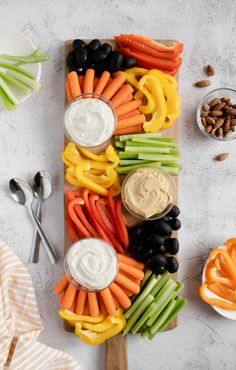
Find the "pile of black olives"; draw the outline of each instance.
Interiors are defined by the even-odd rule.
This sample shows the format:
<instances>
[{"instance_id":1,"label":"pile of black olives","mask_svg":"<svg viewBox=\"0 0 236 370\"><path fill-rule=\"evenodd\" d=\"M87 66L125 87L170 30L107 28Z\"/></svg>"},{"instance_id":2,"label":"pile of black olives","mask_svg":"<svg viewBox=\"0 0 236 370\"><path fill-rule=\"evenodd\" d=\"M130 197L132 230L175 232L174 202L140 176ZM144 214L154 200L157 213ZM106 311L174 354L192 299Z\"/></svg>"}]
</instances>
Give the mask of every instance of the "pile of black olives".
<instances>
[{"instance_id":1,"label":"pile of black olives","mask_svg":"<svg viewBox=\"0 0 236 370\"><path fill-rule=\"evenodd\" d=\"M86 70L90 68L94 69L97 76L99 76L106 70L112 73L116 72L120 70L130 68L136 66L136 59L132 57L125 57L120 53L116 51L112 51L112 47L109 43L105 43L101 44L100 40L96 39L93 40L87 44L82 40L76 38L73 42L73 50L68 55L67 60L67 64L69 71L75 71L79 74L84 74Z\"/></svg>"},{"instance_id":2,"label":"pile of black olives","mask_svg":"<svg viewBox=\"0 0 236 370\"><path fill-rule=\"evenodd\" d=\"M177 218L181 212L177 206L173 206L167 215L160 219L153 221L146 221L141 226L137 226L131 229L131 239L132 241L129 247L129 252L134 258L147 264L152 271L157 274L162 274L166 271L173 273L178 272L179 264L177 260L174 256L179 252L179 243L177 239L171 236L173 231L178 231L181 227L181 221Z\"/></svg>"}]
</instances>

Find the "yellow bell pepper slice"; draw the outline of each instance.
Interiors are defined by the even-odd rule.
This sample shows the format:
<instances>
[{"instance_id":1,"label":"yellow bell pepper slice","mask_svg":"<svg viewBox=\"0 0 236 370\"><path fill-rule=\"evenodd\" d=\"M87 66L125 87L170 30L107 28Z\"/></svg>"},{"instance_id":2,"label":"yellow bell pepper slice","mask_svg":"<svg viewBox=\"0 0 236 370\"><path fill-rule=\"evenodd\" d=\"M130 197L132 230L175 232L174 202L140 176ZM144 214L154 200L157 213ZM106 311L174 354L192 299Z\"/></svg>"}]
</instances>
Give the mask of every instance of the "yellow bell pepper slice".
<instances>
[{"instance_id":1,"label":"yellow bell pepper slice","mask_svg":"<svg viewBox=\"0 0 236 370\"><path fill-rule=\"evenodd\" d=\"M105 153L108 160L113 163L112 167L114 168L118 166L120 160L118 155L113 146L111 145L109 145L106 150Z\"/></svg>"},{"instance_id":2,"label":"yellow bell pepper slice","mask_svg":"<svg viewBox=\"0 0 236 370\"><path fill-rule=\"evenodd\" d=\"M81 184L75 176L75 167L73 166L71 166L66 169L65 177L68 182L72 185L77 187L81 186Z\"/></svg>"},{"instance_id":3,"label":"yellow bell pepper slice","mask_svg":"<svg viewBox=\"0 0 236 370\"><path fill-rule=\"evenodd\" d=\"M74 166L74 164L66 158L64 153L63 151L62 158L62 159L65 165L68 166Z\"/></svg>"},{"instance_id":4,"label":"yellow bell pepper slice","mask_svg":"<svg viewBox=\"0 0 236 370\"><path fill-rule=\"evenodd\" d=\"M75 171L76 177L83 186L92 191L93 191L98 194L106 196L108 195L108 192L106 188L96 183L92 180L86 175L86 172L90 170L91 166L89 162L84 160L80 164L76 166ZM102 163L96 162L95 163L102 165Z\"/></svg>"},{"instance_id":5,"label":"yellow bell pepper slice","mask_svg":"<svg viewBox=\"0 0 236 370\"><path fill-rule=\"evenodd\" d=\"M143 86L141 87L139 84L139 88L141 92L145 97L147 101L147 104L143 105L145 104L140 105L139 108L140 112L146 115L149 114L153 113L155 111L156 105L153 95Z\"/></svg>"},{"instance_id":6,"label":"yellow bell pepper slice","mask_svg":"<svg viewBox=\"0 0 236 370\"><path fill-rule=\"evenodd\" d=\"M114 182L114 180L107 176L103 175L98 175L98 176L87 173L86 175L89 179L102 186L105 188L108 188L112 186Z\"/></svg>"},{"instance_id":7,"label":"yellow bell pepper slice","mask_svg":"<svg viewBox=\"0 0 236 370\"><path fill-rule=\"evenodd\" d=\"M126 76L127 81L133 86L137 89L138 89L138 82L139 82L137 77L136 76L140 77L144 76L147 72L147 69L136 67L132 67L134 68L129 69L124 72Z\"/></svg>"},{"instance_id":8,"label":"yellow bell pepper slice","mask_svg":"<svg viewBox=\"0 0 236 370\"><path fill-rule=\"evenodd\" d=\"M80 160L81 160L81 156L75 144L71 142L69 142L65 148L63 153L63 157L74 165L77 165Z\"/></svg>"},{"instance_id":9,"label":"yellow bell pepper slice","mask_svg":"<svg viewBox=\"0 0 236 370\"><path fill-rule=\"evenodd\" d=\"M82 323L82 328L85 329L91 330L95 332L100 333L105 331L113 327L114 325L111 320L109 316L106 319L100 323L96 324L93 324L85 322Z\"/></svg>"},{"instance_id":10,"label":"yellow bell pepper slice","mask_svg":"<svg viewBox=\"0 0 236 370\"><path fill-rule=\"evenodd\" d=\"M102 313L98 316L94 317L87 315L78 315L66 309L60 309L58 312L59 316L64 319L73 322L81 322L98 323L103 322L105 318L104 314Z\"/></svg>"},{"instance_id":11,"label":"yellow bell pepper slice","mask_svg":"<svg viewBox=\"0 0 236 370\"><path fill-rule=\"evenodd\" d=\"M89 150L85 148L79 146L78 149L79 147L80 152L90 159L95 160L93 161L103 162L107 162L107 160L106 155L102 153L98 155L93 153Z\"/></svg>"}]
</instances>

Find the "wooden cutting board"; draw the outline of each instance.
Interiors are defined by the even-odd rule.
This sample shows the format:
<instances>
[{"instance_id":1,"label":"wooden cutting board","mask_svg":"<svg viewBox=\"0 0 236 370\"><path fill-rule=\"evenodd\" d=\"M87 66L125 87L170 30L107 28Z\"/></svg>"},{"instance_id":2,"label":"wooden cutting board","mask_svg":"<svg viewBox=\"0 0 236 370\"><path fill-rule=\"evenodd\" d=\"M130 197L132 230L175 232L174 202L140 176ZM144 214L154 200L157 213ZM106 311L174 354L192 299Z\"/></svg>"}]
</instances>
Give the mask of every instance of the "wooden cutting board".
<instances>
[{"instance_id":1,"label":"wooden cutting board","mask_svg":"<svg viewBox=\"0 0 236 370\"><path fill-rule=\"evenodd\" d=\"M128 370L127 343L127 337L122 335L122 333L110 339L106 343L106 351L105 366L106 370ZM175 138L178 143L179 131L179 125L177 119L172 127L162 131L163 137L168 137ZM72 43L73 40L69 40L65 42L65 79L66 79L68 72L66 61L69 52L73 50ZM65 244L64 242L65 254L71 244L69 237L67 226L65 221ZM103 43L107 43L111 44L114 51L116 48L116 44L115 40L111 39L99 39ZM175 204L178 205L178 176L174 176L173 179L175 183L176 187L176 200ZM175 318L166 330L171 330L177 326L177 318ZM168 46L177 41L173 40L156 40ZM64 180L64 191L73 187ZM65 330L70 331L74 331L72 327L70 327L65 321L64 326ZM67 144L68 140L65 135L65 145ZM177 232L174 232L172 236L177 237ZM177 274L174 274L173 276L177 281ZM91 41L87 39L84 41L88 42ZM65 95L65 104L67 103Z\"/></svg>"}]
</instances>

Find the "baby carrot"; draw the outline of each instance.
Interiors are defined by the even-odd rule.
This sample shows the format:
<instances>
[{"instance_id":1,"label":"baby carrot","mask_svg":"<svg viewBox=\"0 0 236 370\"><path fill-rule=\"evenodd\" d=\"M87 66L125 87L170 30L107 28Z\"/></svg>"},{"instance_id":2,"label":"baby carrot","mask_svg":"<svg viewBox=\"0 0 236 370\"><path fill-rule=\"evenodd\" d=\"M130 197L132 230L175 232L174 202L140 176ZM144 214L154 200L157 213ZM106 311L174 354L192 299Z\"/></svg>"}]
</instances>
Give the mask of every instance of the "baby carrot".
<instances>
[{"instance_id":1,"label":"baby carrot","mask_svg":"<svg viewBox=\"0 0 236 370\"><path fill-rule=\"evenodd\" d=\"M132 278L134 278L138 280L142 280L144 276L144 274L141 270L126 264L125 263L120 261L119 263L119 267L122 272L124 272Z\"/></svg>"},{"instance_id":2,"label":"baby carrot","mask_svg":"<svg viewBox=\"0 0 236 370\"><path fill-rule=\"evenodd\" d=\"M131 134L138 133L142 133L143 131L143 126L141 125L135 125L137 126L132 126L125 128L121 129L117 129L115 132L116 135Z\"/></svg>"},{"instance_id":3,"label":"baby carrot","mask_svg":"<svg viewBox=\"0 0 236 370\"><path fill-rule=\"evenodd\" d=\"M64 297L64 292L59 298L59 305L64 308L62 304Z\"/></svg>"},{"instance_id":4,"label":"baby carrot","mask_svg":"<svg viewBox=\"0 0 236 370\"><path fill-rule=\"evenodd\" d=\"M97 94L102 94L104 90L108 83L110 77L110 73L108 71L104 71L101 76L96 87L94 92Z\"/></svg>"},{"instance_id":5,"label":"baby carrot","mask_svg":"<svg viewBox=\"0 0 236 370\"><path fill-rule=\"evenodd\" d=\"M111 290L111 294L116 308L122 307L121 306L118 302L117 298L115 296L112 292Z\"/></svg>"},{"instance_id":6,"label":"baby carrot","mask_svg":"<svg viewBox=\"0 0 236 370\"><path fill-rule=\"evenodd\" d=\"M88 296L85 303L84 314L85 315L86 315L90 316L90 312L88 300Z\"/></svg>"},{"instance_id":7,"label":"baby carrot","mask_svg":"<svg viewBox=\"0 0 236 370\"><path fill-rule=\"evenodd\" d=\"M92 69L88 69L86 72L84 80L84 85L83 92L86 93L93 93L93 87L95 71Z\"/></svg>"},{"instance_id":8,"label":"baby carrot","mask_svg":"<svg viewBox=\"0 0 236 370\"><path fill-rule=\"evenodd\" d=\"M67 78L66 83L66 94L68 102L70 102L73 98L72 93L70 87L69 81Z\"/></svg>"},{"instance_id":9,"label":"baby carrot","mask_svg":"<svg viewBox=\"0 0 236 370\"><path fill-rule=\"evenodd\" d=\"M81 90L82 94L84 91L84 75L80 75L78 76Z\"/></svg>"},{"instance_id":10,"label":"baby carrot","mask_svg":"<svg viewBox=\"0 0 236 370\"><path fill-rule=\"evenodd\" d=\"M134 97L133 96L131 93L130 96L129 94L125 100L124 100L122 104L128 103L128 102L132 101Z\"/></svg>"},{"instance_id":11,"label":"baby carrot","mask_svg":"<svg viewBox=\"0 0 236 370\"><path fill-rule=\"evenodd\" d=\"M125 103L119 106L116 110L117 116L120 116L125 114L133 110L138 108L142 103L141 99L137 99L135 100L130 101L132 102Z\"/></svg>"},{"instance_id":12,"label":"baby carrot","mask_svg":"<svg viewBox=\"0 0 236 370\"><path fill-rule=\"evenodd\" d=\"M67 309L68 309L72 306L77 290L75 286L72 284L70 282L65 292L63 301L62 302L62 306Z\"/></svg>"},{"instance_id":13,"label":"baby carrot","mask_svg":"<svg viewBox=\"0 0 236 370\"><path fill-rule=\"evenodd\" d=\"M87 292L82 290L80 290L78 294L76 305L76 314L81 315L85 314L84 313L85 304L87 295Z\"/></svg>"},{"instance_id":14,"label":"baby carrot","mask_svg":"<svg viewBox=\"0 0 236 370\"><path fill-rule=\"evenodd\" d=\"M127 264L128 265L132 266L141 270L145 269L144 268L144 264L142 262L136 261L136 260L132 258L122 254L118 254L118 258L120 262L123 262Z\"/></svg>"},{"instance_id":15,"label":"baby carrot","mask_svg":"<svg viewBox=\"0 0 236 370\"><path fill-rule=\"evenodd\" d=\"M116 316L116 308L112 297L111 292L109 288L105 288L104 290L100 291L101 296L103 300L105 306L109 315L114 316Z\"/></svg>"},{"instance_id":16,"label":"baby carrot","mask_svg":"<svg viewBox=\"0 0 236 370\"><path fill-rule=\"evenodd\" d=\"M127 97L128 96L134 91L131 85L127 84L125 86L121 87L119 91L116 94L111 100L115 108L121 105Z\"/></svg>"},{"instance_id":17,"label":"baby carrot","mask_svg":"<svg viewBox=\"0 0 236 370\"><path fill-rule=\"evenodd\" d=\"M76 72L74 71L73 71L68 74L68 79L71 91L72 97L73 98L75 98L81 94L81 91L78 76Z\"/></svg>"},{"instance_id":18,"label":"baby carrot","mask_svg":"<svg viewBox=\"0 0 236 370\"><path fill-rule=\"evenodd\" d=\"M125 276L120 273L119 272L115 280L115 282L119 285L123 286L132 292L136 294L139 293L140 289L140 286Z\"/></svg>"},{"instance_id":19,"label":"baby carrot","mask_svg":"<svg viewBox=\"0 0 236 370\"><path fill-rule=\"evenodd\" d=\"M120 120L133 116L140 114L140 111L137 109L135 109L125 114L118 117Z\"/></svg>"},{"instance_id":20,"label":"baby carrot","mask_svg":"<svg viewBox=\"0 0 236 370\"><path fill-rule=\"evenodd\" d=\"M116 93L122 85L126 80L126 76L124 73L120 72L119 72L113 80L105 90L103 93L103 96L110 100Z\"/></svg>"},{"instance_id":21,"label":"baby carrot","mask_svg":"<svg viewBox=\"0 0 236 370\"><path fill-rule=\"evenodd\" d=\"M132 297L134 294L134 293L123 287L122 288L122 289L126 294L128 297Z\"/></svg>"},{"instance_id":22,"label":"baby carrot","mask_svg":"<svg viewBox=\"0 0 236 370\"><path fill-rule=\"evenodd\" d=\"M78 292L76 292L76 294L72 304L70 308L69 307L69 311L73 312L74 314L76 311L76 305L78 294Z\"/></svg>"},{"instance_id":23,"label":"baby carrot","mask_svg":"<svg viewBox=\"0 0 236 370\"><path fill-rule=\"evenodd\" d=\"M131 302L129 298L126 294L117 284L113 282L110 286L109 288L114 295L117 299L120 304L123 308L127 309L131 306Z\"/></svg>"},{"instance_id":24,"label":"baby carrot","mask_svg":"<svg viewBox=\"0 0 236 370\"><path fill-rule=\"evenodd\" d=\"M53 294L58 296L58 295L62 294L67 287L69 283L68 279L67 279L66 275L63 275L59 282L57 284L53 291Z\"/></svg>"},{"instance_id":25,"label":"baby carrot","mask_svg":"<svg viewBox=\"0 0 236 370\"><path fill-rule=\"evenodd\" d=\"M98 77L94 77L93 87L93 91L95 91L96 88L99 81L99 78Z\"/></svg>"},{"instance_id":26,"label":"baby carrot","mask_svg":"<svg viewBox=\"0 0 236 370\"><path fill-rule=\"evenodd\" d=\"M134 126L139 125L145 122L145 116L144 114L140 114L135 116L134 116L126 118L127 119L118 120L117 125L117 130L125 128Z\"/></svg>"},{"instance_id":27,"label":"baby carrot","mask_svg":"<svg viewBox=\"0 0 236 370\"><path fill-rule=\"evenodd\" d=\"M99 313L99 308L96 292L88 292L88 301L90 313L92 317L94 317L98 316L100 312Z\"/></svg>"},{"instance_id":28,"label":"baby carrot","mask_svg":"<svg viewBox=\"0 0 236 370\"><path fill-rule=\"evenodd\" d=\"M98 292L97 296L99 304L100 309L102 313L106 316L107 316L108 312L107 314L107 310L102 298L99 292Z\"/></svg>"}]
</instances>

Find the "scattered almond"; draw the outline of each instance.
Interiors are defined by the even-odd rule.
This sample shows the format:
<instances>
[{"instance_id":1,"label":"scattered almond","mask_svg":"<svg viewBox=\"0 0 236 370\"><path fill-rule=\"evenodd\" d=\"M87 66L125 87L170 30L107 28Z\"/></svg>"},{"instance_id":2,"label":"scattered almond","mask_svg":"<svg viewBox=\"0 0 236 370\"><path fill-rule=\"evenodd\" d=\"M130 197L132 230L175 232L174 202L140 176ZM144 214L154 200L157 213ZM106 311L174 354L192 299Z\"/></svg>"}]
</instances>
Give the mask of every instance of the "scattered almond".
<instances>
[{"instance_id":1,"label":"scattered almond","mask_svg":"<svg viewBox=\"0 0 236 370\"><path fill-rule=\"evenodd\" d=\"M195 83L196 88L197 87L201 88L209 86L211 83L209 80L202 80Z\"/></svg>"},{"instance_id":2,"label":"scattered almond","mask_svg":"<svg viewBox=\"0 0 236 370\"><path fill-rule=\"evenodd\" d=\"M221 154L220 154L215 158L219 161L223 161L227 159L229 157L229 153L223 153Z\"/></svg>"},{"instance_id":3,"label":"scattered almond","mask_svg":"<svg viewBox=\"0 0 236 370\"><path fill-rule=\"evenodd\" d=\"M206 70L208 76L212 76L215 75L215 68L211 65L207 65Z\"/></svg>"}]
</instances>

